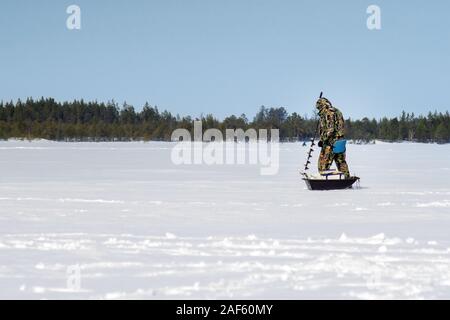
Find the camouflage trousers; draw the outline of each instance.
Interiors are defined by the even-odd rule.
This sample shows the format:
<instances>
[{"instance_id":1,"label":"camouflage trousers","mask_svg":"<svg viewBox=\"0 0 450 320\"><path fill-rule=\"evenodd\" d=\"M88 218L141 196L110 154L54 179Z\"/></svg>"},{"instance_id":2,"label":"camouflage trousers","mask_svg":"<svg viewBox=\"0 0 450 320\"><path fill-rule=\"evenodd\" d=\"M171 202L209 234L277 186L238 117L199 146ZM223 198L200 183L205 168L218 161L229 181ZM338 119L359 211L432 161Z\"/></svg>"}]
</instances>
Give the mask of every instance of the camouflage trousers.
<instances>
[{"instance_id":1,"label":"camouflage trousers","mask_svg":"<svg viewBox=\"0 0 450 320\"><path fill-rule=\"evenodd\" d=\"M345 153L338 154L334 154L331 146L323 146L319 155L318 168L319 172L329 170L331 166L333 161L335 161L338 170L344 173L346 178L350 177L349 169L345 159L346 157Z\"/></svg>"}]
</instances>

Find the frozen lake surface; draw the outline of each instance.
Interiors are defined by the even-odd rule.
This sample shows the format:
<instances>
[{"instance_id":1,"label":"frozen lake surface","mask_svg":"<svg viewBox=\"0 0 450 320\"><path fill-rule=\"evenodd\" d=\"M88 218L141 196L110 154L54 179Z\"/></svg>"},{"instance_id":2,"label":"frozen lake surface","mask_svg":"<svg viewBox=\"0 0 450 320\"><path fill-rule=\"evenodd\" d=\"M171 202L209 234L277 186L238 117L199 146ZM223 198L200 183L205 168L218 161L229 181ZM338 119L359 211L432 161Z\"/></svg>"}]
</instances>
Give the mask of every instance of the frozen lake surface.
<instances>
[{"instance_id":1,"label":"frozen lake surface","mask_svg":"<svg viewBox=\"0 0 450 320\"><path fill-rule=\"evenodd\" d=\"M361 189L317 192L308 191L298 172L304 162L307 148L295 143L281 144L280 149L280 169L277 175L261 177L258 165L173 165L170 158L172 143L157 142L103 143L66 143L42 141L2 141L0 147L0 298L38 299L45 298L69 299L88 298L101 299L250 298L285 299L316 298L361 299L370 298L450 298L450 145L378 143L374 145L350 145L347 154L350 170L361 178Z\"/></svg>"}]
</instances>

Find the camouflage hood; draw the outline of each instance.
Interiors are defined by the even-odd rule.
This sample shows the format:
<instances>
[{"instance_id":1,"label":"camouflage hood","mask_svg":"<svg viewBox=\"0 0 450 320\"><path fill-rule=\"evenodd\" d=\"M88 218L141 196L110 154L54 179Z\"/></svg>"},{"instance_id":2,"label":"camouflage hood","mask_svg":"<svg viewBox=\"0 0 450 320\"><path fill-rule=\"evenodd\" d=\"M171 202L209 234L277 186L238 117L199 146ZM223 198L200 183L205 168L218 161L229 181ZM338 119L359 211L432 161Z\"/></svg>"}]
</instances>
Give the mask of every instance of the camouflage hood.
<instances>
[{"instance_id":1,"label":"camouflage hood","mask_svg":"<svg viewBox=\"0 0 450 320\"><path fill-rule=\"evenodd\" d=\"M331 103L328 99L324 98L319 98L316 103L316 107L319 111L319 112L326 108L332 108L332 104Z\"/></svg>"}]
</instances>

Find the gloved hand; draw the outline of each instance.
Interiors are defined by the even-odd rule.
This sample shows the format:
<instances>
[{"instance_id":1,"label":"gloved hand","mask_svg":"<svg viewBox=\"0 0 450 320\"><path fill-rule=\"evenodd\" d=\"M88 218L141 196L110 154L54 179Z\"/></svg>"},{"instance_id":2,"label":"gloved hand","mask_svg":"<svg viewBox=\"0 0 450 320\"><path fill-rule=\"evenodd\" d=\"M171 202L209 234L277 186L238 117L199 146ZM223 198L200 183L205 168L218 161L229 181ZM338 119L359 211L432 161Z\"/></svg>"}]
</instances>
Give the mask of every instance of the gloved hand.
<instances>
[{"instance_id":1,"label":"gloved hand","mask_svg":"<svg viewBox=\"0 0 450 320\"><path fill-rule=\"evenodd\" d=\"M321 149L323 147L323 143L324 142L320 141L319 140L318 145Z\"/></svg>"}]
</instances>

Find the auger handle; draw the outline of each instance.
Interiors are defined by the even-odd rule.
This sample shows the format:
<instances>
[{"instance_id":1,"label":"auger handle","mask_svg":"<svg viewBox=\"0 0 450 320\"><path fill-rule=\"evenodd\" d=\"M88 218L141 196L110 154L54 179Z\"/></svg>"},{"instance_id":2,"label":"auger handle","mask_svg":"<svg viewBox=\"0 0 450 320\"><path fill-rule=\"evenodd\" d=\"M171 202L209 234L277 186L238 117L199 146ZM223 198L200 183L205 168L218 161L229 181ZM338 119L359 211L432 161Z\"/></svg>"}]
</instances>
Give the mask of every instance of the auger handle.
<instances>
[{"instance_id":1,"label":"auger handle","mask_svg":"<svg viewBox=\"0 0 450 320\"><path fill-rule=\"evenodd\" d=\"M304 171L307 171L309 169L308 166L311 162L308 160L313 156L311 155L314 150L313 147L315 144L315 138L319 129L320 122L318 121L317 125L316 130L314 133L314 137L311 140L311 144L310 149L308 153L308 157L305 164L304 169ZM323 94L323 92L321 92L319 98L322 98Z\"/></svg>"}]
</instances>

